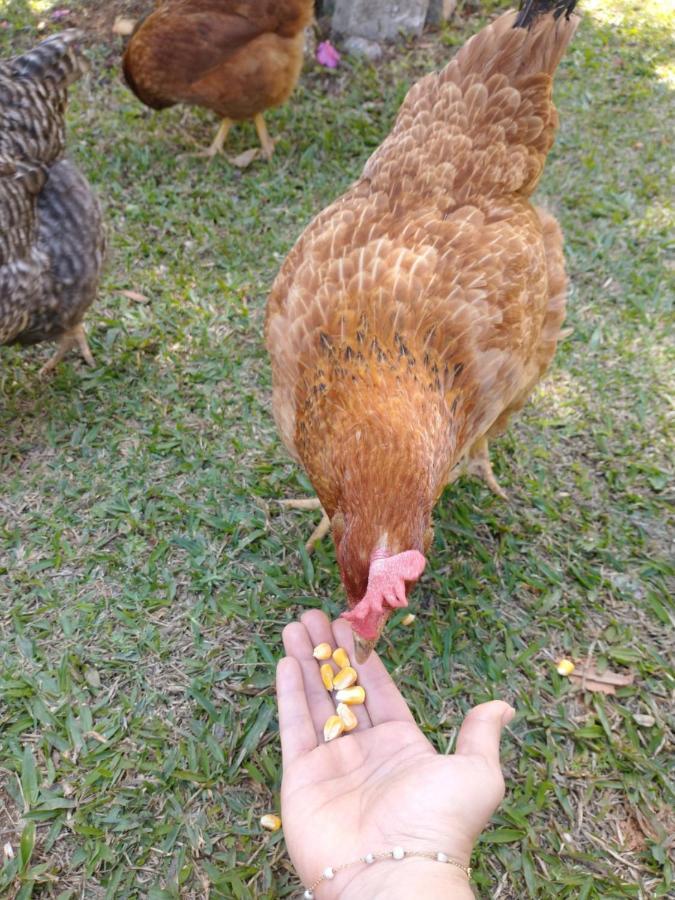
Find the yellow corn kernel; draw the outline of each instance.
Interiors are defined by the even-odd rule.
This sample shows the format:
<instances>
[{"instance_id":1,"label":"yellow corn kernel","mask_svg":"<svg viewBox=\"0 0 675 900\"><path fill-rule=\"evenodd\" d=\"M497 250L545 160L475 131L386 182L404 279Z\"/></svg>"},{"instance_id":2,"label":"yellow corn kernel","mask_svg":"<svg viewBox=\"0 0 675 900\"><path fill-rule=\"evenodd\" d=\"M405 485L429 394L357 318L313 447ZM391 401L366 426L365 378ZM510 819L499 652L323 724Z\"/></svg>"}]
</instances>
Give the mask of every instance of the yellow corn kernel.
<instances>
[{"instance_id":1,"label":"yellow corn kernel","mask_svg":"<svg viewBox=\"0 0 675 900\"><path fill-rule=\"evenodd\" d=\"M333 715L329 717L324 726L324 740L327 742L331 741L342 734L344 732L345 728L343 721L338 715Z\"/></svg>"},{"instance_id":2,"label":"yellow corn kernel","mask_svg":"<svg viewBox=\"0 0 675 900\"><path fill-rule=\"evenodd\" d=\"M274 832L280 829L282 824L281 820L276 814L265 814L260 819L260 823L261 827L269 831Z\"/></svg>"},{"instance_id":3,"label":"yellow corn kernel","mask_svg":"<svg viewBox=\"0 0 675 900\"><path fill-rule=\"evenodd\" d=\"M328 643L324 642L314 647L313 654L314 658L321 661L330 659L332 655L332 648Z\"/></svg>"},{"instance_id":4,"label":"yellow corn kernel","mask_svg":"<svg viewBox=\"0 0 675 900\"><path fill-rule=\"evenodd\" d=\"M348 732L354 729L358 724L358 719L350 707L350 706L344 703L339 703L337 707L337 713L341 720L344 726L344 730Z\"/></svg>"},{"instance_id":5,"label":"yellow corn kernel","mask_svg":"<svg viewBox=\"0 0 675 900\"><path fill-rule=\"evenodd\" d=\"M556 669L559 675L564 676L569 676L573 672L575 668L575 664L571 660L563 658L564 659L559 660L556 666Z\"/></svg>"},{"instance_id":6,"label":"yellow corn kernel","mask_svg":"<svg viewBox=\"0 0 675 900\"><path fill-rule=\"evenodd\" d=\"M356 683L358 676L356 670L349 666L341 669L333 678L333 690L341 690L347 688Z\"/></svg>"},{"instance_id":7,"label":"yellow corn kernel","mask_svg":"<svg viewBox=\"0 0 675 900\"><path fill-rule=\"evenodd\" d=\"M365 691L363 687L355 685L344 689L338 690L336 694L336 699L339 703L343 703L353 705L363 704L365 701Z\"/></svg>"},{"instance_id":8,"label":"yellow corn kernel","mask_svg":"<svg viewBox=\"0 0 675 900\"><path fill-rule=\"evenodd\" d=\"M334 686L334 676L333 669L330 663L324 663L320 668L321 679L327 691L332 691Z\"/></svg>"},{"instance_id":9,"label":"yellow corn kernel","mask_svg":"<svg viewBox=\"0 0 675 900\"><path fill-rule=\"evenodd\" d=\"M335 662L339 667L341 669L348 667L350 667L350 661L348 656L344 648L339 647L333 652L332 657Z\"/></svg>"},{"instance_id":10,"label":"yellow corn kernel","mask_svg":"<svg viewBox=\"0 0 675 900\"><path fill-rule=\"evenodd\" d=\"M401 620L401 625L407 627L413 624L416 618L415 614L409 613Z\"/></svg>"}]
</instances>

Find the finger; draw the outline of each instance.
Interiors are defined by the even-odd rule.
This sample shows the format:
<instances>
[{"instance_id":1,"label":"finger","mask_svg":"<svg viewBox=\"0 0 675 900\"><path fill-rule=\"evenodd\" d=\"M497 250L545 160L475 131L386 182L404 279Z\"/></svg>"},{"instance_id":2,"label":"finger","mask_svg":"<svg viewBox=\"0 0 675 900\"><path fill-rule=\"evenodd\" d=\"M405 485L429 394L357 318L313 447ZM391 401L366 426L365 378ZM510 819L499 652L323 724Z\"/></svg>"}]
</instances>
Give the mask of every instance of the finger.
<instances>
[{"instance_id":1,"label":"finger","mask_svg":"<svg viewBox=\"0 0 675 900\"><path fill-rule=\"evenodd\" d=\"M308 706L318 740L323 740L323 728L326 721L335 711L333 703L321 681L319 666L313 656L313 645L306 629L300 622L293 622L285 627L283 634L283 642L287 655L295 658L301 667L305 693Z\"/></svg>"},{"instance_id":2,"label":"finger","mask_svg":"<svg viewBox=\"0 0 675 900\"><path fill-rule=\"evenodd\" d=\"M365 664L359 665L353 663L359 675L359 682L366 690L366 708L372 724L375 725L390 721L399 721L415 724L414 719L407 705L378 656L373 651ZM343 619L338 619L333 625L333 631L352 659L354 651L352 631L348 623Z\"/></svg>"},{"instance_id":3,"label":"finger","mask_svg":"<svg viewBox=\"0 0 675 900\"><path fill-rule=\"evenodd\" d=\"M327 642L334 648L341 646L325 614L317 610L309 610L301 616L301 621L307 630L314 647L321 642ZM355 730L362 730L371 726L371 722L364 705L356 705L351 708L359 721ZM337 672L337 666L333 665L334 671ZM335 714L335 709L331 712Z\"/></svg>"},{"instance_id":4,"label":"finger","mask_svg":"<svg viewBox=\"0 0 675 900\"><path fill-rule=\"evenodd\" d=\"M493 766L500 768L499 746L502 729L515 716L515 710L508 704L502 701L491 701L477 706L468 713L461 726L457 741L456 755L481 755Z\"/></svg>"},{"instance_id":5,"label":"finger","mask_svg":"<svg viewBox=\"0 0 675 900\"><path fill-rule=\"evenodd\" d=\"M277 666L276 681L279 724L283 763L286 766L313 749L317 746L317 738L308 705L300 663L290 656L281 659Z\"/></svg>"}]
</instances>

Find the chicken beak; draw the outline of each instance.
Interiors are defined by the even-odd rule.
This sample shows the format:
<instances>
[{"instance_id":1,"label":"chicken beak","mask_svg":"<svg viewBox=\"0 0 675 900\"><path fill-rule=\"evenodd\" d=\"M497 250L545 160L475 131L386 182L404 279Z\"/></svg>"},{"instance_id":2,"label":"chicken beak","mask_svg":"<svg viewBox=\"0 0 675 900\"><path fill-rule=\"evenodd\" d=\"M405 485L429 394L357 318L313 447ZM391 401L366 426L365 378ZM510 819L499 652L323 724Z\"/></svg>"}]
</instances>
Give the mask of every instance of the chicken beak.
<instances>
[{"instance_id":1,"label":"chicken beak","mask_svg":"<svg viewBox=\"0 0 675 900\"><path fill-rule=\"evenodd\" d=\"M358 664L364 664L368 659L376 643L376 639L367 640L360 636L358 633L354 632L353 635L355 654L355 659Z\"/></svg>"}]
</instances>

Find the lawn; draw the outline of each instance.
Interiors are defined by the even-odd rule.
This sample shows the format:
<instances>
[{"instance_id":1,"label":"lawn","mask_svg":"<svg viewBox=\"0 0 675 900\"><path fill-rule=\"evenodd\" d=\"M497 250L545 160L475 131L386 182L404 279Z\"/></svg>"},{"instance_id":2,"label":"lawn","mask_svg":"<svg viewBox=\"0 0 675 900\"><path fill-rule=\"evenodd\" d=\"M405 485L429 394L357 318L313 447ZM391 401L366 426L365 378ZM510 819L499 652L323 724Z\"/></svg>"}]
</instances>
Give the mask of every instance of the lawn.
<instances>
[{"instance_id":1,"label":"lawn","mask_svg":"<svg viewBox=\"0 0 675 900\"><path fill-rule=\"evenodd\" d=\"M438 65L485 20L468 9L447 29L399 47L375 67L348 59L333 73L309 62L291 102L268 116L269 131L280 138L273 161L239 170L221 158L210 165L189 155L212 139L216 120L204 111L175 109L157 115L141 106L119 80L120 39L111 36L103 2L70 2L71 15L54 24L43 1L0 0L0 55L32 45L42 19L48 32L78 21L94 26L91 73L73 89L68 116L70 150L104 201L111 247L101 297L86 319L97 368L71 355L48 382L36 377L51 348L0 348L0 841L13 846L0 875L0 896L77 898L270 898L294 896L298 886L280 834L261 833L257 818L277 806L281 773L273 685L282 627L307 607L341 610L342 595L331 543L325 539L311 558L302 550L312 515L284 510L276 501L311 487L279 443L270 414L270 373L261 335L266 295L282 259L308 220L348 185L386 133L409 84ZM583 24L560 70L556 90L562 127L538 194L563 223L571 285L568 325L573 329L532 402L494 448L495 472L511 498L504 504L475 481L462 480L446 492L436 511L436 538L424 579L413 596L414 626L390 628L381 652L428 736L441 751L451 751L462 714L478 701L503 696L519 709L503 743L508 795L475 853L477 893L488 898L650 898L673 896L672 694L674 685L669 506L669 375L673 370L672 144L674 17L665 0L582 0ZM575 690L553 665L563 655L635 678L613 696ZM231 155L255 144L249 125L232 132Z\"/></svg>"}]
</instances>

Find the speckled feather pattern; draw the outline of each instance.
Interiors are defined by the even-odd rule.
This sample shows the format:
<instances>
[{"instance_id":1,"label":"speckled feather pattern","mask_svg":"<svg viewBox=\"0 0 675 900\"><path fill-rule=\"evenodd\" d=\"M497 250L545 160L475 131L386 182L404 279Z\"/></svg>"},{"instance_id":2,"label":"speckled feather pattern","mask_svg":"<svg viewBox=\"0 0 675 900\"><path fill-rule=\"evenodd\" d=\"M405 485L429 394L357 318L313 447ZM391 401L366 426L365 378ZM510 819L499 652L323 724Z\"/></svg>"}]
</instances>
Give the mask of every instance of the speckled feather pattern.
<instances>
[{"instance_id":1,"label":"speckled feather pattern","mask_svg":"<svg viewBox=\"0 0 675 900\"><path fill-rule=\"evenodd\" d=\"M268 303L266 335L272 362L274 414L284 443L308 473L333 526L342 574L352 604L364 588L367 568L351 583L342 540L366 560L384 533L390 552L424 548L432 507L459 462L477 441L503 428L512 412L520 408L550 363L564 316L566 282L560 232L554 218L529 202L553 141L558 118L551 99L553 73L576 27L577 19L541 17L530 30L513 27L515 15L509 12L472 38L442 72L422 78L408 93L389 136L368 161L360 178L344 195L315 218L289 254L273 286Z\"/></svg>"},{"instance_id":2,"label":"speckled feather pattern","mask_svg":"<svg viewBox=\"0 0 675 900\"><path fill-rule=\"evenodd\" d=\"M65 113L68 87L86 71L86 61L81 51L82 33L72 29L51 37L23 55L7 60L0 61L0 155L49 164L63 155L65 144Z\"/></svg>"},{"instance_id":3,"label":"speckled feather pattern","mask_svg":"<svg viewBox=\"0 0 675 900\"><path fill-rule=\"evenodd\" d=\"M50 167L46 183L36 200L37 225L34 244L28 246L28 255L33 260L39 259L42 265L38 283L43 287L40 293L23 294L15 287L7 305L0 289L0 343L18 342L24 345L53 339L80 323L96 296L104 257L105 242L100 206L86 179L69 160L64 159ZM21 309L22 328L5 335L5 308L9 309L8 322L15 318L17 306Z\"/></svg>"},{"instance_id":4,"label":"speckled feather pattern","mask_svg":"<svg viewBox=\"0 0 675 900\"><path fill-rule=\"evenodd\" d=\"M24 55L0 64L0 251L0 344L16 342L27 344L56 338L79 323L96 296L104 255L104 232L99 204L86 179L69 160L62 158L65 142L64 118L68 86L86 69L80 48L80 32L71 31L52 37Z\"/></svg>"},{"instance_id":5,"label":"speckled feather pattern","mask_svg":"<svg viewBox=\"0 0 675 900\"><path fill-rule=\"evenodd\" d=\"M19 162L0 155L0 344L6 343L26 328L31 318L32 310L38 307L48 287L48 257L37 247L37 197L46 182L46 167L38 165Z\"/></svg>"}]
</instances>

